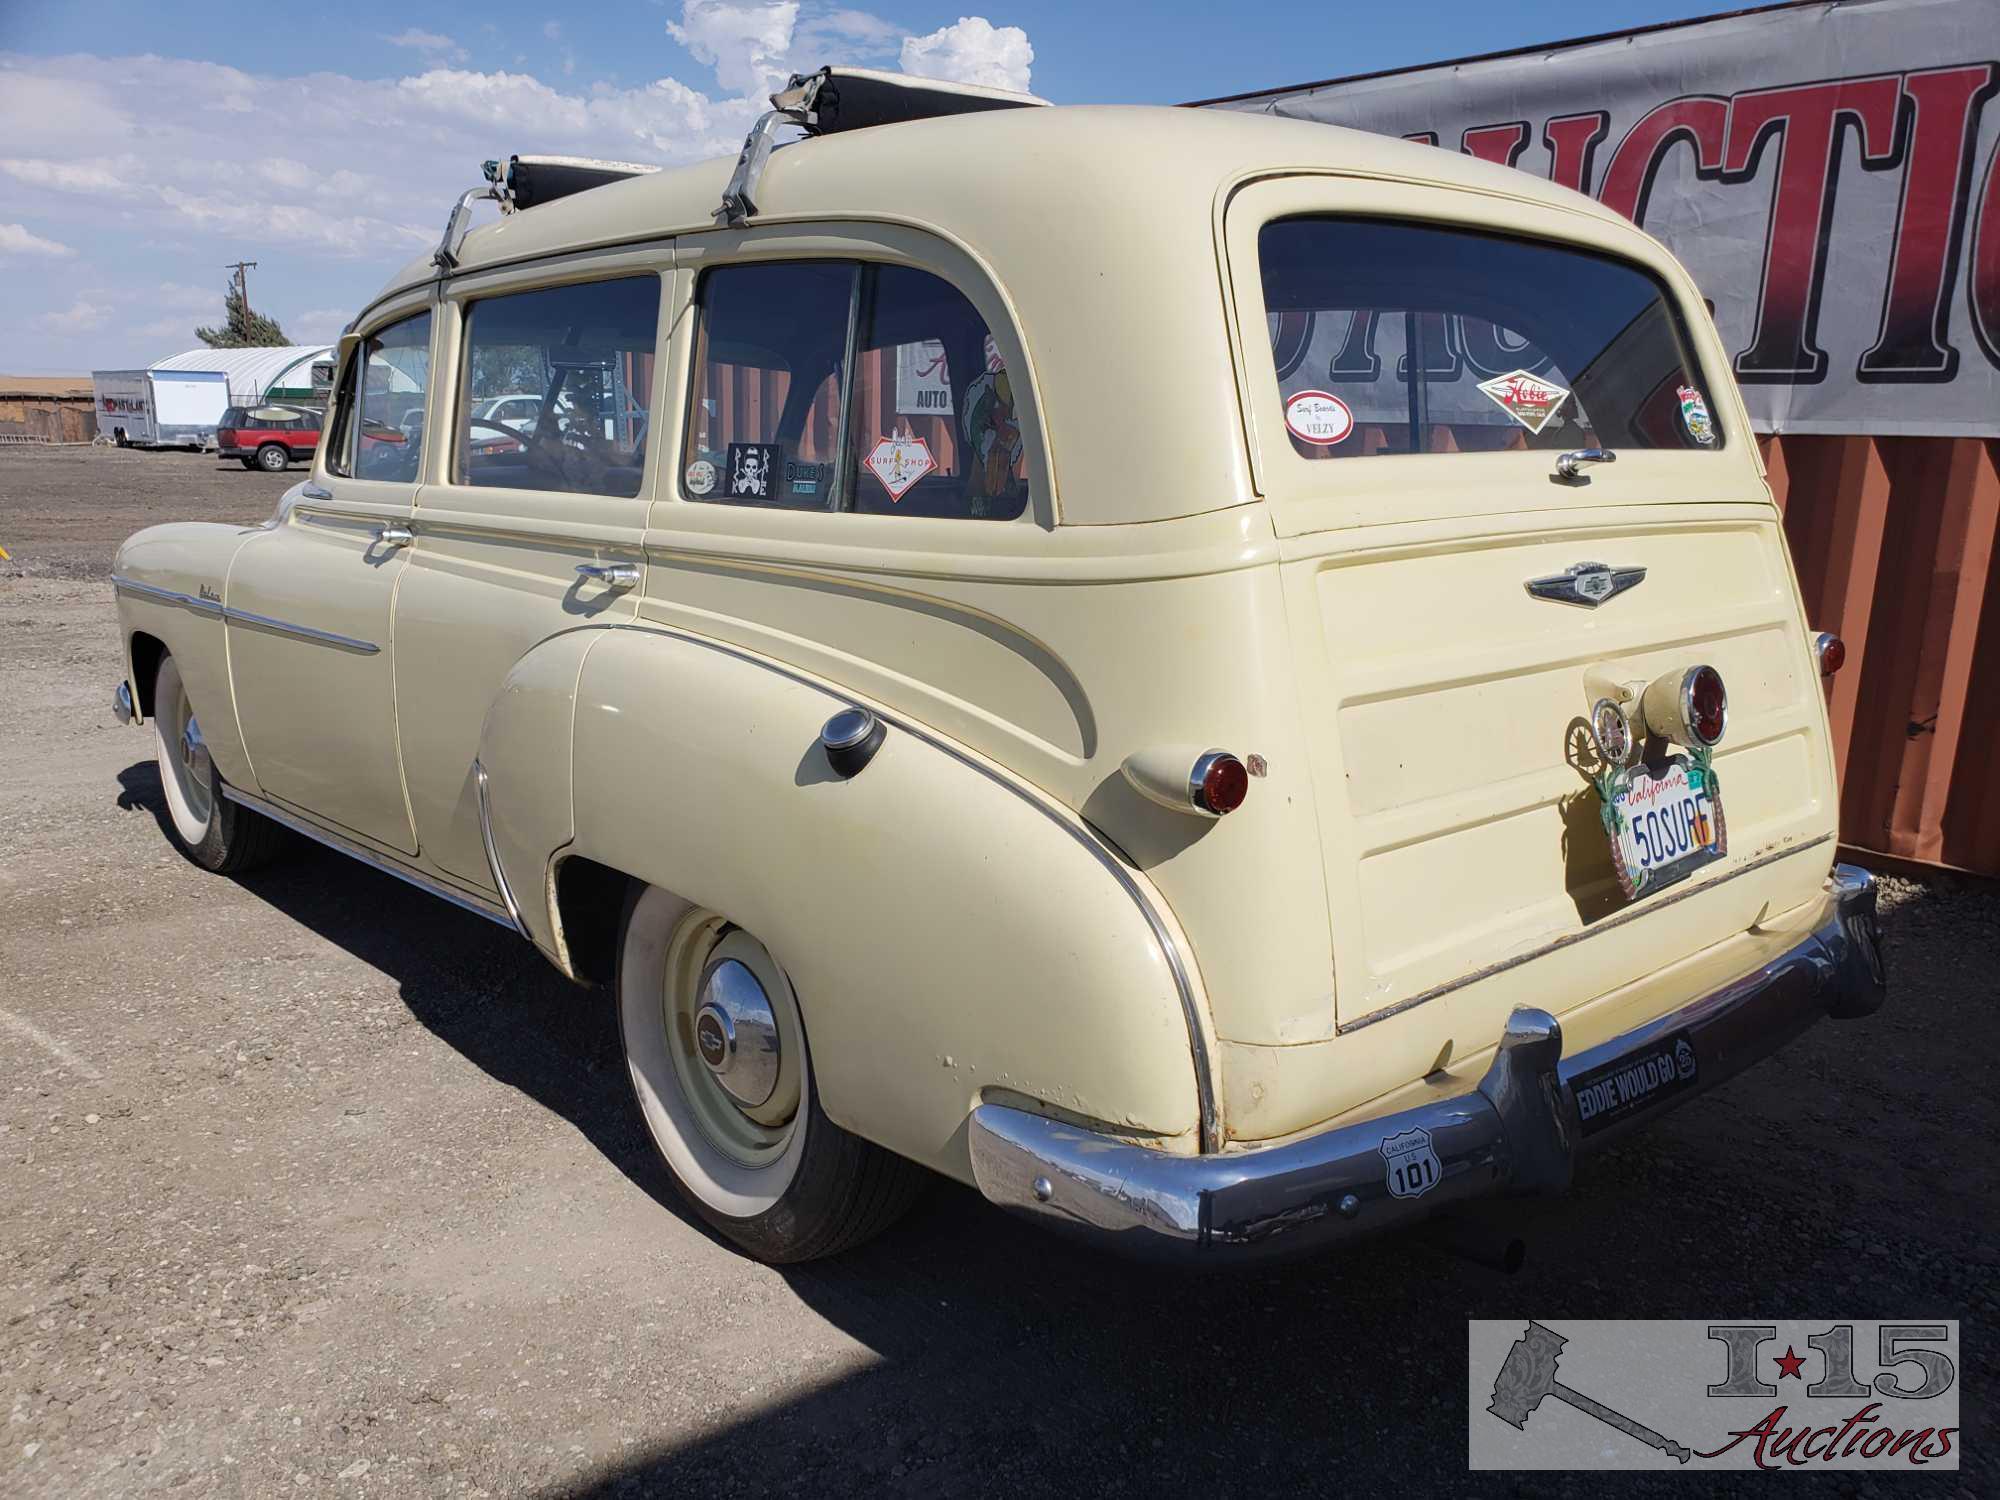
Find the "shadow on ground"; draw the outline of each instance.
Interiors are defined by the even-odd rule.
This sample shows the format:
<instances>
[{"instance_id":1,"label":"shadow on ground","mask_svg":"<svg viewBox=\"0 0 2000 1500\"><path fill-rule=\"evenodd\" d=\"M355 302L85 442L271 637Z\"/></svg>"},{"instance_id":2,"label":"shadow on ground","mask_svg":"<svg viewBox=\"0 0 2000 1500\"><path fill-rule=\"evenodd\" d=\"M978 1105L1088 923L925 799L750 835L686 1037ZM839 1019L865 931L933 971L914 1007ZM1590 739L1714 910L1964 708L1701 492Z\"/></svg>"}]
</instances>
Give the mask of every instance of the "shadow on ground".
<instances>
[{"instance_id":1,"label":"shadow on ground","mask_svg":"<svg viewBox=\"0 0 2000 1500\"><path fill-rule=\"evenodd\" d=\"M1213 1492L1481 1493L1465 1472L1467 1406L1480 1421L1493 1373L1466 1370L1467 1317L1977 1317L1992 1306L1994 1255L1984 1231L2000 1211L1992 1170L1962 1144L1991 1135L1993 1106L1976 1062L2000 1041L1989 981L1961 982L2000 963L2000 887L1948 885L1918 891L1884 920L1894 986L1889 1009L1865 1022L1820 1026L1769 1062L1583 1164L1569 1197L1523 1204L1510 1222L1531 1244L1528 1267L1511 1279L1402 1238L1276 1271L1193 1276L1134 1267L1064 1244L998 1213L967 1189L940 1181L903 1224L855 1253L781 1273L789 1293L877 1356L858 1373L728 1417L702 1435L645 1453L549 1492L553 1496L1090 1493ZM635 1186L696 1227L658 1168L629 1099L609 993L571 987L513 935L340 856L313 848L240 882L255 895L395 979L414 1018L486 1072L574 1124ZM162 811L151 763L122 772L120 805ZM1598 1494L1590 1476L1549 1475L1511 1493ZM1685 1494L1674 1476L1621 1475L1621 1494ZM1856 1474L1798 1475L1855 1494Z\"/></svg>"}]
</instances>

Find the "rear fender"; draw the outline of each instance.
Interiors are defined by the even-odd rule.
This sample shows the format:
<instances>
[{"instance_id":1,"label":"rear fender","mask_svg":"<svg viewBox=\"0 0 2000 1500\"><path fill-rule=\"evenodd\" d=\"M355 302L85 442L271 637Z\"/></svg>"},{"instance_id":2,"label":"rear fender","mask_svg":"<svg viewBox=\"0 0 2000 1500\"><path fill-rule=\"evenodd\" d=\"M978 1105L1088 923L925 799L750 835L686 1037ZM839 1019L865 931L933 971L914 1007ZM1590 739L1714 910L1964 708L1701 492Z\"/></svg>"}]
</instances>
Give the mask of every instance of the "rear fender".
<instances>
[{"instance_id":1,"label":"rear fender","mask_svg":"<svg viewBox=\"0 0 2000 1500\"><path fill-rule=\"evenodd\" d=\"M850 781L834 773L817 741L823 722L853 699L735 648L665 629L627 627L601 633L582 660L574 698L573 821L568 849L723 915L760 938L789 973L804 1009L822 1107L840 1125L911 1158L965 1176L964 1120L982 1096L1041 1105L1182 1152L1199 1149L1212 1045L1205 1003L1158 897L1069 813L927 728L893 719L876 757ZM505 810L512 798L498 762L492 768L497 839L509 879L530 863ZM559 821L552 810L536 834L535 878L543 884Z\"/></svg>"}]
</instances>

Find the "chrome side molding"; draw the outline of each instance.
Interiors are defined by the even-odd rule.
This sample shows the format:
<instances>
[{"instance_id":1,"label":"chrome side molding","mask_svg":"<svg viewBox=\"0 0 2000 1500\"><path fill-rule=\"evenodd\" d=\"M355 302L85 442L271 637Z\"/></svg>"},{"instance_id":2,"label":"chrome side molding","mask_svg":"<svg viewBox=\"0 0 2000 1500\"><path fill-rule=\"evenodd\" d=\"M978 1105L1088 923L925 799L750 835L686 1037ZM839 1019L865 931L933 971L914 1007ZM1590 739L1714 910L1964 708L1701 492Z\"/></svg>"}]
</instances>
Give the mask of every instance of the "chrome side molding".
<instances>
[{"instance_id":1,"label":"chrome side molding","mask_svg":"<svg viewBox=\"0 0 2000 1500\"><path fill-rule=\"evenodd\" d=\"M161 602L184 607L234 623L270 630L365 655L378 654L380 649L375 643L243 610L227 607L219 600L177 592L119 575L113 575L112 581L116 589Z\"/></svg>"},{"instance_id":2,"label":"chrome side molding","mask_svg":"<svg viewBox=\"0 0 2000 1500\"><path fill-rule=\"evenodd\" d=\"M468 892L461 891L401 865L356 842L311 823L259 797L222 782L222 796L312 840L449 903L511 930L519 930L503 909Z\"/></svg>"}]
</instances>

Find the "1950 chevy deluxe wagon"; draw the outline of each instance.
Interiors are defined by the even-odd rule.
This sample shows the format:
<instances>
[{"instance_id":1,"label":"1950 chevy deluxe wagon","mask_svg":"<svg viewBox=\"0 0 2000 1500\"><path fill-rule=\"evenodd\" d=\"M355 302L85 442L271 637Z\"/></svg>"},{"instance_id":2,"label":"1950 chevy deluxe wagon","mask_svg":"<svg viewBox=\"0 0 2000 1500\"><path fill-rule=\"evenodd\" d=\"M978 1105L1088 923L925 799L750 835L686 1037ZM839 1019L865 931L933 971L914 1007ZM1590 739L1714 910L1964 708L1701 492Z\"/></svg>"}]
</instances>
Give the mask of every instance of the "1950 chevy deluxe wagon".
<instances>
[{"instance_id":1,"label":"1950 chevy deluxe wagon","mask_svg":"<svg viewBox=\"0 0 2000 1500\"><path fill-rule=\"evenodd\" d=\"M232 873L303 833L516 930L578 981L613 980L636 1101L670 1172L704 1218L753 1254L781 1261L836 1252L889 1223L931 1169L974 1184L990 1201L1116 1245L1213 1261L1332 1245L1486 1197L1564 1187L1576 1154L1736 1073L1823 1016L1863 1016L1883 998L1872 878L1834 862L1837 797L1820 679L1838 644L1810 633L1727 356L1687 274L1632 223L1527 174L1407 142L1237 113L1080 108L836 69L793 81L732 162L665 171L517 157L459 203L437 254L398 275L341 340L335 396L312 474L262 527L168 524L132 537L115 562L127 718L154 724L173 838L198 865ZM468 234L466 209L486 195L503 215Z\"/></svg>"}]
</instances>

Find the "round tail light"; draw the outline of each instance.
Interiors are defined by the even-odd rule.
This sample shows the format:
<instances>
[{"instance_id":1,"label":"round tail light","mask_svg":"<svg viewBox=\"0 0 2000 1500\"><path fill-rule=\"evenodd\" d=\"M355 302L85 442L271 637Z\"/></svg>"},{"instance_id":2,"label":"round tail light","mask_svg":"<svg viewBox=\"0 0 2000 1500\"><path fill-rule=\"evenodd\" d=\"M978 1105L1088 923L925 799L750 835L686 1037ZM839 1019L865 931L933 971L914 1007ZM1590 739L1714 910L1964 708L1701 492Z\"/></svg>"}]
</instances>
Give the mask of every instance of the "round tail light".
<instances>
[{"instance_id":1,"label":"round tail light","mask_svg":"<svg viewBox=\"0 0 2000 1500\"><path fill-rule=\"evenodd\" d=\"M1240 807L1247 796L1249 775L1246 765L1236 756L1225 751L1209 751L1198 758L1190 774L1188 787L1189 801L1196 810L1212 816L1220 817Z\"/></svg>"},{"instance_id":2,"label":"round tail light","mask_svg":"<svg viewBox=\"0 0 2000 1500\"><path fill-rule=\"evenodd\" d=\"M1847 653L1844 641L1838 636L1829 632L1820 632L1815 639L1815 654L1821 675L1826 678L1835 675L1844 665Z\"/></svg>"},{"instance_id":3,"label":"round tail light","mask_svg":"<svg viewBox=\"0 0 2000 1500\"><path fill-rule=\"evenodd\" d=\"M1704 746L1712 746L1722 738L1726 726L1727 710L1727 694L1722 678L1714 668L1704 665L1692 669L1683 680L1683 718L1693 738Z\"/></svg>"}]
</instances>

